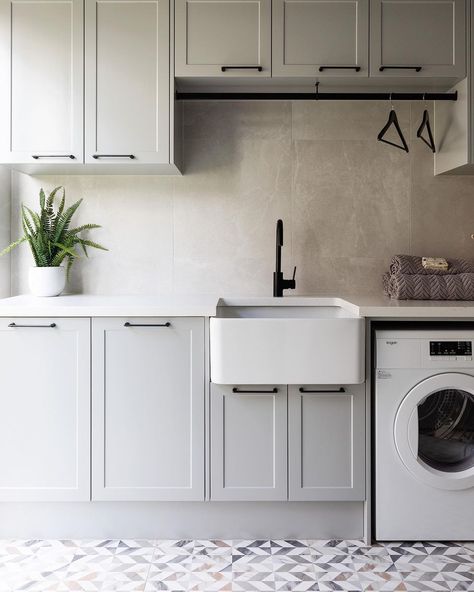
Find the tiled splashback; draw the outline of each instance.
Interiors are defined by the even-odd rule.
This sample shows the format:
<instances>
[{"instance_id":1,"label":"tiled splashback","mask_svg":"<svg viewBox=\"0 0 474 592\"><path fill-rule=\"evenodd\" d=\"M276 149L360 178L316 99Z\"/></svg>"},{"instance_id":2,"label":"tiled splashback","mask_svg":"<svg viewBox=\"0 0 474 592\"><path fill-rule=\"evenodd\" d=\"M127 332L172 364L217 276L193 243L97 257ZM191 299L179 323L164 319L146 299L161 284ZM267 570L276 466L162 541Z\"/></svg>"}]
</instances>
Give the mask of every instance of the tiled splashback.
<instances>
[{"instance_id":1,"label":"tiled splashback","mask_svg":"<svg viewBox=\"0 0 474 592\"><path fill-rule=\"evenodd\" d=\"M410 154L377 142L375 137L387 119L389 104L376 102L267 102L200 102L186 103L184 137L186 174L181 178L129 176L125 177L79 176L34 178L14 173L12 190L13 238L19 233L19 203L36 203L39 188L65 184L69 200L85 197L79 220L100 223L105 227L94 236L110 248L110 253L94 252L90 260L77 263L71 289L94 293L216 292L220 294L271 294L274 259L274 234L276 218L281 217L285 223L284 267L287 275L297 265L297 293L380 293L380 277L392 254L404 252L425 255L474 257L474 241L469 238L474 229L474 177L433 177L433 154L415 137L424 105L395 103L402 129L409 138ZM27 292L27 268L32 262L26 247L12 257L12 294Z\"/></svg>"}]
</instances>

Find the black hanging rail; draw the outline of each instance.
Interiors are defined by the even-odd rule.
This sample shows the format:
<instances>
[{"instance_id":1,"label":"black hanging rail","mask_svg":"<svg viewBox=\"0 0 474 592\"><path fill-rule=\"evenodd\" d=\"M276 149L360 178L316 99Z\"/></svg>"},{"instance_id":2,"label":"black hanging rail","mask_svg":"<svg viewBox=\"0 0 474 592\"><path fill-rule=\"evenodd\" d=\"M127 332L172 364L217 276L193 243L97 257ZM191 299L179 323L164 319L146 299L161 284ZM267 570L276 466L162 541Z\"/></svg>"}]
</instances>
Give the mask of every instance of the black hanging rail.
<instances>
[{"instance_id":1,"label":"black hanging rail","mask_svg":"<svg viewBox=\"0 0 474 592\"><path fill-rule=\"evenodd\" d=\"M308 93L277 93L229 92L176 92L176 100L228 100L232 101L243 100L287 100L291 101L296 100L340 100L387 101L391 99L393 101L415 101L419 100L434 101L456 101L458 96L457 92L439 93L415 93L411 92L401 93L376 92L372 93L351 93L318 92Z\"/></svg>"}]
</instances>

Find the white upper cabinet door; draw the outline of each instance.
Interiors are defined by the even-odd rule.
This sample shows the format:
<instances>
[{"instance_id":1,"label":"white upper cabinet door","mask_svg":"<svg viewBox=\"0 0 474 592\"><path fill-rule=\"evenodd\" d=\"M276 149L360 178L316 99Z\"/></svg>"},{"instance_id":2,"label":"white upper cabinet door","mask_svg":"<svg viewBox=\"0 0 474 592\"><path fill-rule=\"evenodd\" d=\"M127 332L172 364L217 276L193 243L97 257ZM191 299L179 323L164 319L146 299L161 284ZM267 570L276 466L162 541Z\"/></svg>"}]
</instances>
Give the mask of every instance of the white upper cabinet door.
<instances>
[{"instance_id":1,"label":"white upper cabinet door","mask_svg":"<svg viewBox=\"0 0 474 592\"><path fill-rule=\"evenodd\" d=\"M90 501L90 319L2 318L0 324L0 501Z\"/></svg>"},{"instance_id":2,"label":"white upper cabinet door","mask_svg":"<svg viewBox=\"0 0 474 592\"><path fill-rule=\"evenodd\" d=\"M422 77L448 77L460 79L466 75L466 8L465 0L371 0L371 35L370 44L371 76Z\"/></svg>"},{"instance_id":3,"label":"white upper cabinet door","mask_svg":"<svg viewBox=\"0 0 474 592\"><path fill-rule=\"evenodd\" d=\"M365 384L346 387L342 390L315 386L289 387L289 499L295 501L348 501L365 499Z\"/></svg>"},{"instance_id":4,"label":"white upper cabinet door","mask_svg":"<svg viewBox=\"0 0 474 592\"><path fill-rule=\"evenodd\" d=\"M86 0L86 109L86 148L85 163L141 164L170 163L170 138L169 115L170 111L169 46L169 0Z\"/></svg>"},{"instance_id":5,"label":"white upper cabinet door","mask_svg":"<svg viewBox=\"0 0 474 592\"><path fill-rule=\"evenodd\" d=\"M197 76L210 77L271 77L271 0L175 0L175 20L176 34L175 57L175 73L177 77L193 77Z\"/></svg>"},{"instance_id":6,"label":"white upper cabinet door","mask_svg":"<svg viewBox=\"0 0 474 592\"><path fill-rule=\"evenodd\" d=\"M368 0L273 0L272 76L287 76L321 78L326 77L368 77L368 58L369 16Z\"/></svg>"},{"instance_id":7,"label":"white upper cabinet door","mask_svg":"<svg viewBox=\"0 0 474 592\"><path fill-rule=\"evenodd\" d=\"M0 161L4 163L83 163L83 0L0 0Z\"/></svg>"},{"instance_id":8,"label":"white upper cabinet door","mask_svg":"<svg viewBox=\"0 0 474 592\"><path fill-rule=\"evenodd\" d=\"M216 501L278 501L287 500L287 386L244 386L234 387L212 384L211 389L210 453L211 485L210 499Z\"/></svg>"},{"instance_id":9,"label":"white upper cabinet door","mask_svg":"<svg viewBox=\"0 0 474 592\"><path fill-rule=\"evenodd\" d=\"M159 500L198 501L204 499L204 318L162 318L116 319L93 319L93 463L92 488L94 500L121 500L150 501Z\"/></svg>"}]
</instances>

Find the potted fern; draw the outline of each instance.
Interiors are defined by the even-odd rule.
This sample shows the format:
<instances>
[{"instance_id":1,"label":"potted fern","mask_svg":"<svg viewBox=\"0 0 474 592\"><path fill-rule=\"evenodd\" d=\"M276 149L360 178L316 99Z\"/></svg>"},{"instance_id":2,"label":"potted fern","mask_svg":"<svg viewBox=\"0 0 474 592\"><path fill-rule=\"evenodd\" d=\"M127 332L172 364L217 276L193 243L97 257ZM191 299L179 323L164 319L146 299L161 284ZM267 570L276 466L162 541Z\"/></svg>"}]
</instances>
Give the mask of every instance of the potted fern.
<instances>
[{"instance_id":1,"label":"potted fern","mask_svg":"<svg viewBox=\"0 0 474 592\"><path fill-rule=\"evenodd\" d=\"M65 188L61 186L56 188L47 196L42 188L39 195L40 211L36 212L22 204L21 215L24 235L0 252L0 256L5 255L24 242L28 242L36 265L30 268L29 277L30 291L37 296L57 296L64 290L69 273L74 260L81 256L75 248L79 247L84 255L88 256L88 247L106 250L103 246L82 236L83 232L101 227L96 224L84 224L74 228L70 228L72 218L82 202L82 198L66 209ZM58 206L56 202L56 196L60 197Z\"/></svg>"}]
</instances>

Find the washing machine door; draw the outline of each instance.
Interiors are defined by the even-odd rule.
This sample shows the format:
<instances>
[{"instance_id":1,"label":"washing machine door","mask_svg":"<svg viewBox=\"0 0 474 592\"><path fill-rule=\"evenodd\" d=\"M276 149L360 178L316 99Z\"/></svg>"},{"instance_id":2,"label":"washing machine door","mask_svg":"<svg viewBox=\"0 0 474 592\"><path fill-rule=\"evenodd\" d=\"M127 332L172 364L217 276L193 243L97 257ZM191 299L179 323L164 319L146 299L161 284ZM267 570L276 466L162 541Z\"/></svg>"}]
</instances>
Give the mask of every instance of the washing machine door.
<instances>
[{"instance_id":1,"label":"washing machine door","mask_svg":"<svg viewBox=\"0 0 474 592\"><path fill-rule=\"evenodd\" d=\"M397 412L394 425L394 435L397 451L406 468L420 481L432 487L450 490L463 489L474 487L474 376L458 373L444 373L427 378L411 389L402 401Z\"/></svg>"}]
</instances>

